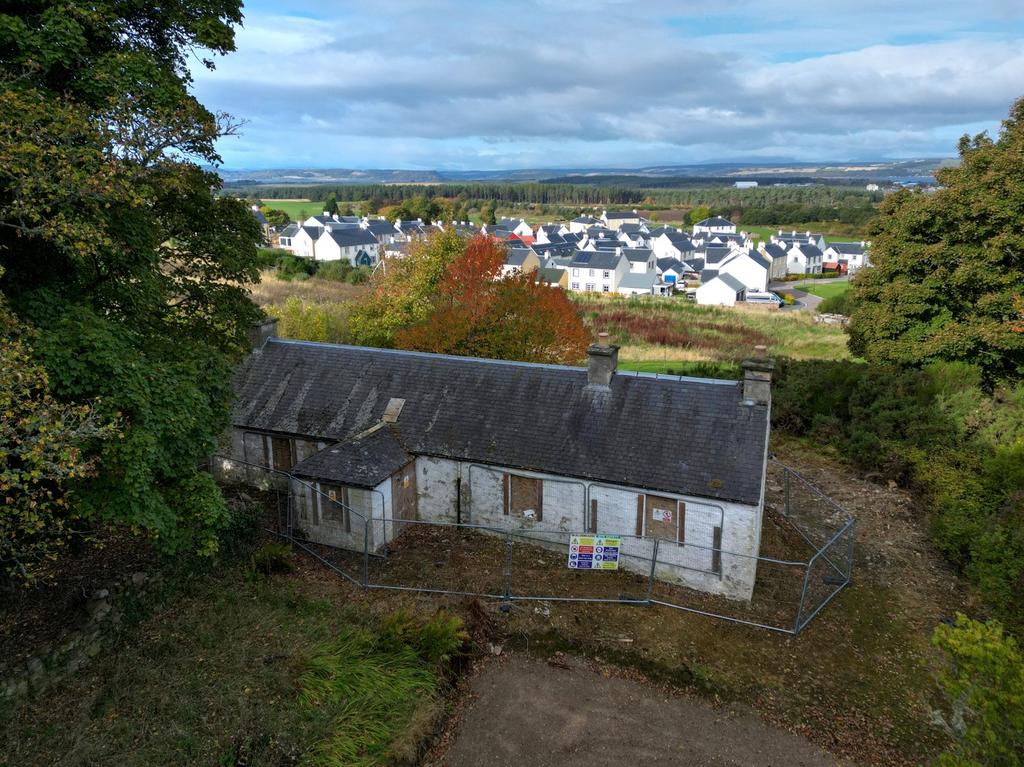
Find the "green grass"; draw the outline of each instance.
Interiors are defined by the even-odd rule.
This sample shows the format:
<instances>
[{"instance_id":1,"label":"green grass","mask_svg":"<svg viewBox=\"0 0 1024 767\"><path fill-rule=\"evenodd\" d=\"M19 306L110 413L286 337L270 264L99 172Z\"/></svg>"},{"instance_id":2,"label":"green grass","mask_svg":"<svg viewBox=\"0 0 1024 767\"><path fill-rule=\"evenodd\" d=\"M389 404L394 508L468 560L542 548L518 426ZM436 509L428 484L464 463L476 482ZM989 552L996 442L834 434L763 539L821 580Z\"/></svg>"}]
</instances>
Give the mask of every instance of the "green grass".
<instances>
[{"instance_id":1,"label":"green grass","mask_svg":"<svg viewBox=\"0 0 1024 767\"><path fill-rule=\"evenodd\" d=\"M780 229L787 234L793 231L800 233L808 231L823 233L827 241L851 241L864 239L864 232L856 226L834 222L804 222L806 223L790 224L779 226L762 226L738 224L737 228L755 235L755 239L767 241L772 236L777 234Z\"/></svg>"},{"instance_id":2,"label":"green grass","mask_svg":"<svg viewBox=\"0 0 1024 767\"><path fill-rule=\"evenodd\" d=\"M794 288L822 298L829 298L846 294L850 289L850 283L847 279L841 282L817 283L813 281L801 283L793 285Z\"/></svg>"},{"instance_id":3,"label":"green grass","mask_svg":"<svg viewBox=\"0 0 1024 767\"><path fill-rule=\"evenodd\" d=\"M303 583L304 576L248 577L237 571L206 577L131 630L131 636L118 647L95 658L84 671L35 700L11 710L0 738L1 764L170 765L177 764L316 765L373 765L412 760L442 711L438 666L418 647L389 635L386 628L355 607L333 584Z\"/></svg>"},{"instance_id":4,"label":"green grass","mask_svg":"<svg viewBox=\"0 0 1024 767\"><path fill-rule=\"evenodd\" d=\"M286 212L295 221L299 220L303 215L307 218L311 216L319 215L323 213L323 203L316 201L279 200L267 199L262 201L264 205L270 208L282 210ZM346 206L344 203L339 205L342 209Z\"/></svg>"}]
</instances>

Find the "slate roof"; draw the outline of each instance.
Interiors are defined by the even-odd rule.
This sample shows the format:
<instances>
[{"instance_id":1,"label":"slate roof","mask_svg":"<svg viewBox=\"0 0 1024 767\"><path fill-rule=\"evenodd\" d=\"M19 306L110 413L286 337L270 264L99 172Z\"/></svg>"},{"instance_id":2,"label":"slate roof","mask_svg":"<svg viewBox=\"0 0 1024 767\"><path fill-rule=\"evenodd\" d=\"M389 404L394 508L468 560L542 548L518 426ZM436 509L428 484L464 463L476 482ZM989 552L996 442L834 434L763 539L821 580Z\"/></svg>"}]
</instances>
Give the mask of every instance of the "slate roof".
<instances>
[{"instance_id":1,"label":"slate roof","mask_svg":"<svg viewBox=\"0 0 1024 767\"><path fill-rule=\"evenodd\" d=\"M731 274L725 273L720 273L717 278L719 280L723 282L736 292L746 290L746 286L741 281Z\"/></svg>"},{"instance_id":2,"label":"slate roof","mask_svg":"<svg viewBox=\"0 0 1024 767\"><path fill-rule=\"evenodd\" d=\"M570 266L576 268L587 268L605 270L614 270L618 265L622 256L614 251L577 251L574 255Z\"/></svg>"},{"instance_id":3,"label":"slate roof","mask_svg":"<svg viewBox=\"0 0 1024 767\"><path fill-rule=\"evenodd\" d=\"M374 235L378 237L382 235L395 235L397 232L393 224L392 224L386 220L369 220L365 226L365 230L370 232Z\"/></svg>"},{"instance_id":4,"label":"slate roof","mask_svg":"<svg viewBox=\"0 0 1024 767\"><path fill-rule=\"evenodd\" d=\"M605 220L618 220L639 218L639 214L631 211L606 211L605 216Z\"/></svg>"},{"instance_id":5,"label":"slate roof","mask_svg":"<svg viewBox=\"0 0 1024 767\"><path fill-rule=\"evenodd\" d=\"M838 253L846 255L859 255L865 253L865 247L859 242L833 242L827 246Z\"/></svg>"},{"instance_id":6,"label":"slate roof","mask_svg":"<svg viewBox=\"0 0 1024 767\"><path fill-rule=\"evenodd\" d=\"M661 272L671 270L681 274L685 272L693 271L693 269L678 259L669 257L665 257L657 260L657 269Z\"/></svg>"},{"instance_id":7,"label":"slate roof","mask_svg":"<svg viewBox=\"0 0 1024 767\"><path fill-rule=\"evenodd\" d=\"M358 487L373 488L414 459L402 445L396 433L388 425L363 435L329 446L293 466L291 473L300 477L337 482Z\"/></svg>"},{"instance_id":8,"label":"slate roof","mask_svg":"<svg viewBox=\"0 0 1024 767\"><path fill-rule=\"evenodd\" d=\"M660 282L656 274L652 272L644 273L631 273L624 275L619 284L619 288L642 289L650 291L654 286Z\"/></svg>"},{"instance_id":9,"label":"slate roof","mask_svg":"<svg viewBox=\"0 0 1024 767\"><path fill-rule=\"evenodd\" d=\"M326 231L331 239L341 247L345 247L374 244L377 244L377 240L372 233L355 226L354 228L331 228Z\"/></svg>"},{"instance_id":10,"label":"slate roof","mask_svg":"<svg viewBox=\"0 0 1024 767\"><path fill-rule=\"evenodd\" d=\"M258 209L250 210L256 222L262 226L268 224L268 221L263 213Z\"/></svg>"},{"instance_id":11,"label":"slate roof","mask_svg":"<svg viewBox=\"0 0 1024 767\"><path fill-rule=\"evenodd\" d=\"M599 222L599 219L586 215L582 215L572 220L572 223L587 224L594 224Z\"/></svg>"},{"instance_id":12,"label":"slate roof","mask_svg":"<svg viewBox=\"0 0 1024 767\"><path fill-rule=\"evenodd\" d=\"M650 248L622 248L622 254L631 262L646 262L650 259L652 252Z\"/></svg>"},{"instance_id":13,"label":"slate roof","mask_svg":"<svg viewBox=\"0 0 1024 767\"><path fill-rule=\"evenodd\" d=\"M717 269L702 269L700 272L700 282L703 284L709 282L717 277L719 273Z\"/></svg>"},{"instance_id":14,"label":"slate roof","mask_svg":"<svg viewBox=\"0 0 1024 767\"><path fill-rule=\"evenodd\" d=\"M507 249L505 264L509 266L522 267L526 259L533 252L528 248L515 248L511 247Z\"/></svg>"},{"instance_id":15,"label":"slate roof","mask_svg":"<svg viewBox=\"0 0 1024 767\"><path fill-rule=\"evenodd\" d=\"M773 259L782 258L786 258L786 253L785 249L774 243L765 243L763 249L768 256Z\"/></svg>"},{"instance_id":16,"label":"slate roof","mask_svg":"<svg viewBox=\"0 0 1024 767\"><path fill-rule=\"evenodd\" d=\"M803 243L798 246L800 251L808 258L816 258L823 255L822 251L816 246L807 243Z\"/></svg>"},{"instance_id":17,"label":"slate roof","mask_svg":"<svg viewBox=\"0 0 1024 767\"><path fill-rule=\"evenodd\" d=\"M536 273L536 277L539 282L550 284L559 284L566 273L565 270L552 267L545 267L540 269Z\"/></svg>"},{"instance_id":18,"label":"slate roof","mask_svg":"<svg viewBox=\"0 0 1024 767\"><path fill-rule=\"evenodd\" d=\"M704 258L695 258L691 259L685 259L683 262L696 272L702 272L705 268L706 264Z\"/></svg>"},{"instance_id":19,"label":"slate roof","mask_svg":"<svg viewBox=\"0 0 1024 767\"><path fill-rule=\"evenodd\" d=\"M237 398L232 420L235 427L328 440L346 440L378 423L391 397L406 400L394 428L407 453L536 471L645 489L756 505L760 501L768 426L768 408L742 404L742 383L649 374L617 373L607 389L587 386L587 371L581 368L500 361L295 341L273 338L243 363L235 379Z\"/></svg>"},{"instance_id":20,"label":"slate roof","mask_svg":"<svg viewBox=\"0 0 1024 767\"><path fill-rule=\"evenodd\" d=\"M299 225L294 223L290 223L280 232L279 236L287 238L293 237L297 233L299 229Z\"/></svg>"},{"instance_id":21,"label":"slate roof","mask_svg":"<svg viewBox=\"0 0 1024 767\"><path fill-rule=\"evenodd\" d=\"M733 250L727 246L708 246L705 250L705 260L706 264L716 264L720 262L725 258L731 254Z\"/></svg>"}]
</instances>

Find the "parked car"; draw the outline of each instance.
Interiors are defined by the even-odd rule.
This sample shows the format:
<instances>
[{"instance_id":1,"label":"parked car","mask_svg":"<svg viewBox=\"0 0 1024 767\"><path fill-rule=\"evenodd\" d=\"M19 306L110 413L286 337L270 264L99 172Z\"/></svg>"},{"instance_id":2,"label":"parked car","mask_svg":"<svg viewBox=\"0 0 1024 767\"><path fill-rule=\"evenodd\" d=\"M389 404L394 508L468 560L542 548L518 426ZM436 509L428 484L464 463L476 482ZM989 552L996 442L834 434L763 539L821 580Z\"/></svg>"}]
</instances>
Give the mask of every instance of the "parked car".
<instances>
[{"instance_id":1,"label":"parked car","mask_svg":"<svg viewBox=\"0 0 1024 767\"><path fill-rule=\"evenodd\" d=\"M754 292L748 291L746 294L746 303L771 304L777 304L781 306L784 302L776 293L770 292Z\"/></svg>"}]
</instances>

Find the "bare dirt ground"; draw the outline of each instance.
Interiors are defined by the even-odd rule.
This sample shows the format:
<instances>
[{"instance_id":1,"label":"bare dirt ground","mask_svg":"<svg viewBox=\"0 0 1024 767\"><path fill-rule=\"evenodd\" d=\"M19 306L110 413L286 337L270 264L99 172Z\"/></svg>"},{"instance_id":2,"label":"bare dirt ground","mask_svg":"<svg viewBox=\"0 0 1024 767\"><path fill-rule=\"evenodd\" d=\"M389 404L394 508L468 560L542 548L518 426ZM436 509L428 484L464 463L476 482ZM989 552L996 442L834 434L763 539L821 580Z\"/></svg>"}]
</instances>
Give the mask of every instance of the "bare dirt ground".
<instances>
[{"instance_id":1,"label":"bare dirt ground","mask_svg":"<svg viewBox=\"0 0 1024 767\"><path fill-rule=\"evenodd\" d=\"M608 669L568 659L545 663L518 655L504 655L485 663L470 683L471 705L453 728L450 747L428 756L423 765L459 767L514 765L553 767L578 762L597 767L617 767L624 764L655 765L707 765L716 767L786 765L793 767L829 767L842 764L805 739L765 724L751 709L737 705L716 707L704 701L643 681L625 678Z\"/></svg>"}]
</instances>

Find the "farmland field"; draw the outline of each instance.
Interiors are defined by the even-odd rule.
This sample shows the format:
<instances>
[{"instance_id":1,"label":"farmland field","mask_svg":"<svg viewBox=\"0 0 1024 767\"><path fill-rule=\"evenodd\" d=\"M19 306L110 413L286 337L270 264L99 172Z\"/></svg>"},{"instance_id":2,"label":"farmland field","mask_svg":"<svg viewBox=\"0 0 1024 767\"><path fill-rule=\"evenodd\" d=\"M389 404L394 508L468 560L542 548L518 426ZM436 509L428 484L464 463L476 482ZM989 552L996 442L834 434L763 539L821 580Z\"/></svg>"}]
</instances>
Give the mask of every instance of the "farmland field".
<instances>
[{"instance_id":1,"label":"farmland field","mask_svg":"<svg viewBox=\"0 0 1024 767\"><path fill-rule=\"evenodd\" d=\"M297 199L263 199L262 204L270 208L282 210L286 212L293 220L298 220L304 212L307 217L321 214L323 203L318 201L303 200Z\"/></svg>"}]
</instances>

